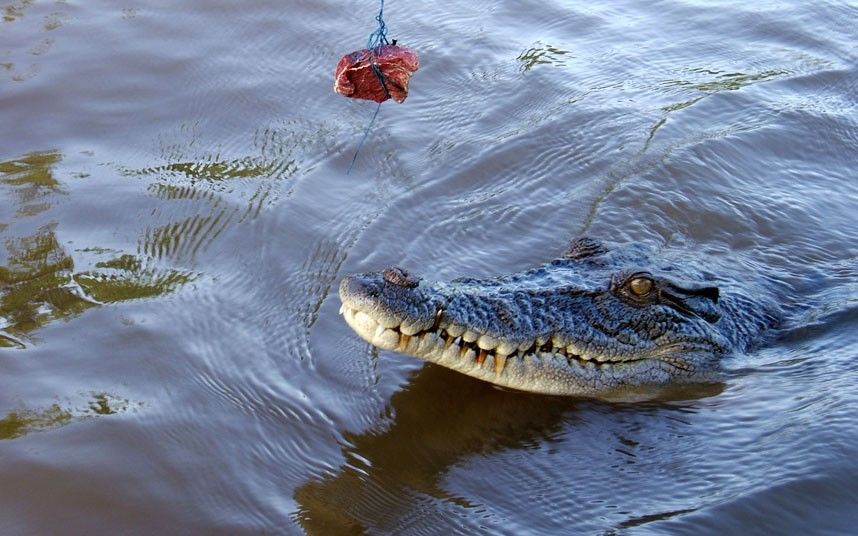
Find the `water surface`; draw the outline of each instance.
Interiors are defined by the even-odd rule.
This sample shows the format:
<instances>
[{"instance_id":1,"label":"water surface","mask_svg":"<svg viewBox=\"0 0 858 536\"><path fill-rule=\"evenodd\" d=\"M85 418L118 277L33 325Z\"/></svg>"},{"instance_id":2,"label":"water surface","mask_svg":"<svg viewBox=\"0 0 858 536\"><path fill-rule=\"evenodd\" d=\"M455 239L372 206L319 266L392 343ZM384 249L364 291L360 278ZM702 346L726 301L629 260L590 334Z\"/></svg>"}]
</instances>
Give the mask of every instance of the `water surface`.
<instances>
[{"instance_id":1,"label":"water surface","mask_svg":"<svg viewBox=\"0 0 858 536\"><path fill-rule=\"evenodd\" d=\"M858 7L847 2L504 2L386 2L389 35L419 51L422 63L405 104L386 103L350 175L344 174L375 106L333 94L332 71L340 55L362 46L374 25L374 2L139 2L16 0L0 4L0 477L0 533L435 534L847 533L858 527L858 220ZM336 286L343 274L397 264L433 278L500 275L550 260L582 232L611 241L675 249L729 270L729 286L781 304L784 323L758 350L726 360L727 381L668 400L637 404L615 404L510 393L398 354L372 351L337 316Z\"/></svg>"}]
</instances>

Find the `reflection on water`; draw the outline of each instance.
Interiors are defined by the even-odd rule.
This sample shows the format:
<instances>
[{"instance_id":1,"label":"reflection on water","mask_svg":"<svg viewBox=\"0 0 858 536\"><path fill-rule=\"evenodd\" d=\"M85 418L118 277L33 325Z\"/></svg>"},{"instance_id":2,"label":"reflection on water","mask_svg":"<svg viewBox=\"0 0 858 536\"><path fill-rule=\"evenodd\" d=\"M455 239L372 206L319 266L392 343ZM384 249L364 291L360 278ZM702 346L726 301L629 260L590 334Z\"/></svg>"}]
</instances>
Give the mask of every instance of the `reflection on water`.
<instances>
[{"instance_id":1,"label":"reflection on water","mask_svg":"<svg viewBox=\"0 0 858 536\"><path fill-rule=\"evenodd\" d=\"M546 65L563 66L567 63L565 56L571 53L570 52L542 42L537 42L532 47L522 51L516 59L520 64L520 71L528 71L539 65Z\"/></svg>"},{"instance_id":2,"label":"reflection on water","mask_svg":"<svg viewBox=\"0 0 858 536\"><path fill-rule=\"evenodd\" d=\"M5 239L4 243L7 257L6 266L0 266L0 316L4 324L0 332L0 346L22 347L32 332L52 321L69 318L89 308L103 304L163 295L192 280L193 275L172 270L147 268L137 256L126 254L96 264L94 270L76 271L74 260L58 242L54 226L45 226L32 236Z\"/></svg>"},{"instance_id":3,"label":"reflection on water","mask_svg":"<svg viewBox=\"0 0 858 536\"><path fill-rule=\"evenodd\" d=\"M55 151L32 153L19 158L0 163L0 183L9 186L16 199L15 205L18 209L17 216L32 216L44 211L49 207L48 200L50 196L61 193L59 185L52 172L52 167L61 160L61 155Z\"/></svg>"},{"instance_id":4,"label":"reflection on water","mask_svg":"<svg viewBox=\"0 0 858 536\"><path fill-rule=\"evenodd\" d=\"M344 465L335 473L308 482L297 488L294 496L300 507L294 518L308 534L361 533L371 530L394 534L415 530L415 515L430 517L425 510L427 500L478 512L484 505L447 490L444 481L450 471L475 459L516 456L516 451L545 449L563 442L564 435L579 432L586 436L570 441L585 444L575 448L586 455L590 445L596 444L611 466L633 465L652 448L640 442L653 440L633 424L600 431L607 437L597 438L587 435L601 411L610 414L609 422L618 419L630 407L632 416L665 410L665 419L682 420L676 415L695 410L685 407L686 401L716 396L724 390L724 384L671 386L651 405L594 405L586 401L503 390L431 364L410 376L406 389L393 394L384 413L386 418L374 428L359 434L344 434ZM627 527L667 518L688 510L653 514L639 520L633 518L625 521ZM516 492L506 489L506 476L496 475L502 489L495 494L498 500L515 500ZM547 497L556 492L571 495L574 489L542 491ZM564 475L557 479L569 485L574 478ZM421 527L432 526L432 520L420 518ZM663 405L667 401L684 401L670 408ZM444 507L430 507L442 517ZM616 497L617 505L625 502Z\"/></svg>"},{"instance_id":5,"label":"reflection on water","mask_svg":"<svg viewBox=\"0 0 858 536\"><path fill-rule=\"evenodd\" d=\"M190 259L219 236L239 214L239 209L226 202L219 196L209 191L190 187L156 183L147 188L159 199L165 201L180 201L187 202L192 206L184 208L183 213L177 216L168 215L168 223L149 227L140 241L139 250L151 258ZM158 213L167 211L169 207L160 203Z\"/></svg>"},{"instance_id":6,"label":"reflection on water","mask_svg":"<svg viewBox=\"0 0 858 536\"><path fill-rule=\"evenodd\" d=\"M20 1L7 4L2 7L3 13L3 22L11 22L22 16L24 7L32 3L33 0L18 0Z\"/></svg>"},{"instance_id":7,"label":"reflection on water","mask_svg":"<svg viewBox=\"0 0 858 536\"><path fill-rule=\"evenodd\" d=\"M15 439L35 431L62 426L72 421L72 413L62 408L56 403L42 410L29 410L25 409L9 412L0 422L0 439Z\"/></svg>"},{"instance_id":8,"label":"reflection on water","mask_svg":"<svg viewBox=\"0 0 858 536\"><path fill-rule=\"evenodd\" d=\"M10 411L4 418L0 419L0 440L8 440L20 438L32 432L42 431L67 425L72 423L76 420L120 413L126 411L129 406L129 401L106 393L92 393L86 407L81 409L65 408L56 403L42 409L30 409L24 408Z\"/></svg>"},{"instance_id":9,"label":"reflection on water","mask_svg":"<svg viewBox=\"0 0 858 536\"><path fill-rule=\"evenodd\" d=\"M217 160L197 162L179 162L166 164L162 166L140 170L135 174L146 175L156 175L168 179L176 176L190 179L192 183L196 181L219 181L238 178L265 177L270 176L278 177L290 175L296 171L297 167L294 161L286 161L282 162L266 161L256 158L247 157L231 160Z\"/></svg>"},{"instance_id":10,"label":"reflection on water","mask_svg":"<svg viewBox=\"0 0 858 536\"><path fill-rule=\"evenodd\" d=\"M195 275L173 270L165 270L154 268L147 268L137 256L125 254L115 258L95 264L96 270L76 274L72 277L88 294L98 302L103 304L136 299L149 298L164 295L193 280Z\"/></svg>"},{"instance_id":11,"label":"reflection on water","mask_svg":"<svg viewBox=\"0 0 858 536\"><path fill-rule=\"evenodd\" d=\"M77 269L75 259L63 246L57 236L58 223L48 220L29 232L24 224L20 230L7 224L0 228L3 247L0 268L0 346L24 348L32 339L30 334L51 321L66 319L98 305L163 295L192 280L194 275L173 270L149 266L147 258L93 247L78 250L87 260L96 259L91 269ZM0 163L0 182L15 208L12 222L24 222L49 210L63 192L51 169L61 161L61 155L54 151L29 154L19 158Z\"/></svg>"},{"instance_id":12,"label":"reflection on water","mask_svg":"<svg viewBox=\"0 0 858 536\"><path fill-rule=\"evenodd\" d=\"M197 123L187 123L181 125L176 133L164 133L158 136L158 152L163 164L136 169L118 165L118 171L125 176L154 180L147 189L160 200L189 202L196 205L190 210L185 205L177 220L170 214L171 223L150 228L142 242L141 250L154 258L172 254L193 256L230 225L258 217L264 208L277 202L283 193L281 182L307 170L299 167L297 154L308 145L316 144L331 136L322 125L307 133L299 126L291 125L287 128L262 128L257 130L249 141L253 154L229 157L223 155L234 151L226 149L210 152ZM165 204L159 204L158 213L171 212ZM236 203L236 197L244 200L243 207ZM202 152L196 147L206 147ZM198 213L187 216L189 211Z\"/></svg>"},{"instance_id":13,"label":"reflection on water","mask_svg":"<svg viewBox=\"0 0 858 536\"><path fill-rule=\"evenodd\" d=\"M651 128L647 139L644 145L643 152L648 150L658 130L666 124L671 114L696 105L707 97L717 94L723 91L735 91L754 84L772 80L790 73L784 69L768 69L757 73L725 72L703 68L691 68L686 71L692 78L701 78L701 80L669 80L663 84L666 89L679 88L684 94L692 96L681 101L668 104L661 107L662 114Z\"/></svg>"},{"instance_id":14,"label":"reflection on water","mask_svg":"<svg viewBox=\"0 0 858 536\"><path fill-rule=\"evenodd\" d=\"M296 489L295 499L301 505L295 519L308 534L326 534L373 529L391 533L400 533L402 520L425 496L469 508L468 499L453 496L442 488L441 481L452 466L474 455L527 448L558 434L563 423L573 412L576 402L568 399L536 396L494 389L489 385L431 365L420 370L409 381L408 388L393 395L386 413L395 417L383 430L371 430L359 435L346 435L345 464L338 472L319 481L311 481Z\"/></svg>"},{"instance_id":15,"label":"reflection on water","mask_svg":"<svg viewBox=\"0 0 858 536\"><path fill-rule=\"evenodd\" d=\"M198 277L196 273L164 267L163 263L190 262L232 225L258 217L264 207L277 200L279 189L278 182L293 175L299 168L289 155L301 144L300 137L267 128L253 137L260 156L224 159L215 153L188 161L172 161L166 164L137 170L120 168L122 175L155 178L146 189L158 201L138 239L136 254L104 248L96 243L68 252L58 237L58 223L50 218L50 208L68 198L53 169L63 161L59 151L36 152L0 163L0 182L13 202L0 209L0 236L6 254L0 258L0 346L22 348L32 341L30 334L51 321L69 318L97 305L166 295ZM182 129L183 133L191 132L191 141L186 145L175 143L162 146L172 159L189 152L193 142L193 129ZM243 203L236 203L227 194L245 198ZM7 215L2 208L15 209Z\"/></svg>"},{"instance_id":16,"label":"reflection on water","mask_svg":"<svg viewBox=\"0 0 858 536\"><path fill-rule=\"evenodd\" d=\"M63 1L57 0L53 2L53 11L47 13L39 19L34 17L28 21L28 9L36 4L31 0L19 0L0 6L0 12L2 16L0 23L19 23L3 31L10 32L17 30L18 34L12 34L14 43L17 36L30 46L17 48L4 48L0 57L0 67L11 75L10 79L15 82L23 82L30 79L41 71L41 64L33 61L38 57L45 55L52 49L56 38L45 36L48 32L52 32L63 26L64 22L67 18L67 14L61 10L67 7Z\"/></svg>"},{"instance_id":17,"label":"reflection on water","mask_svg":"<svg viewBox=\"0 0 858 536\"><path fill-rule=\"evenodd\" d=\"M751 84L771 80L789 73L785 69L772 69L764 70L758 73L728 72L699 68L689 69L688 72L705 79L701 81L683 80L673 80L666 83L666 87L679 87L709 93L727 90L733 91L741 89Z\"/></svg>"},{"instance_id":18,"label":"reflection on water","mask_svg":"<svg viewBox=\"0 0 858 536\"><path fill-rule=\"evenodd\" d=\"M82 294L73 279L74 262L58 243L52 226L42 227L35 235L4 240L7 257L6 266L0 266L0 292L0 315L3 319L5 333L0 332L0 346L22 346L21 337L37 329L51 320L67 318L93 306L95 302Z\"/></svg>"}]
</instances>

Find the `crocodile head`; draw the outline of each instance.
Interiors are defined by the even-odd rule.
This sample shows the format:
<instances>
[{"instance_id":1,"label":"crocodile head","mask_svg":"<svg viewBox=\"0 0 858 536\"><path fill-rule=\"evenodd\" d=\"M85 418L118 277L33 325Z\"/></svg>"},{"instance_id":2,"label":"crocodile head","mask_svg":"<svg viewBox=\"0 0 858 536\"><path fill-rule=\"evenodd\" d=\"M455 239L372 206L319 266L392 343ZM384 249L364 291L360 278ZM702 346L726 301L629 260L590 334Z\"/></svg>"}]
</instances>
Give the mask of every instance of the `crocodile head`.
<instances>
[{"instance_id":1,"label":"crocodile head","mask_svg":"<svg viewBox=\"0 0 858 536\"><path fill-rule=\"evenodd\" d=\"M357 334L378 348L402 352L508 388L541 393L602 397L678 381L705 381L730 343L719 330L718 288L702 284L699 277L678 276L675 267L655 269L645 255L637 251L611 251L592 239L578 238L563 257L524 272L490 279L461 278L448 282L428 281L398 268L344 277L339 290L344 318Z\"/></svg>"}]
</instances>

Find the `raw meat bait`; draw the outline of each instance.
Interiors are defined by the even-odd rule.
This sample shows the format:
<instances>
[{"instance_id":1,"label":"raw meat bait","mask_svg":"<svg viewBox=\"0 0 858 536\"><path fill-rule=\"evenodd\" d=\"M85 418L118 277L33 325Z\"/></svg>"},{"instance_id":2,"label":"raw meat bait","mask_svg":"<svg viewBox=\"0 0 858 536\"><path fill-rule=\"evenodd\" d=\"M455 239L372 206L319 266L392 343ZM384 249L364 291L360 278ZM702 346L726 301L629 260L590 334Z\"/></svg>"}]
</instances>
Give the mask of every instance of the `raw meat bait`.
<instances>
[{"instance_id":1,"label":"raw meat bait","mask_svg":"<svg viewBox=\"0 0 858 536\"><path fill-rule=\"evenodd\" d=\"M374 101L380 103L392 98L398 103L402 103L407 97L409 79L419 67L419 59L414 51L406 47L396 45L394 40L394 44L384 44L371 49L367 48L347 54L340 60L336 68L334 87L335 92L347 97Z\"/></svg>"}]
</instances>

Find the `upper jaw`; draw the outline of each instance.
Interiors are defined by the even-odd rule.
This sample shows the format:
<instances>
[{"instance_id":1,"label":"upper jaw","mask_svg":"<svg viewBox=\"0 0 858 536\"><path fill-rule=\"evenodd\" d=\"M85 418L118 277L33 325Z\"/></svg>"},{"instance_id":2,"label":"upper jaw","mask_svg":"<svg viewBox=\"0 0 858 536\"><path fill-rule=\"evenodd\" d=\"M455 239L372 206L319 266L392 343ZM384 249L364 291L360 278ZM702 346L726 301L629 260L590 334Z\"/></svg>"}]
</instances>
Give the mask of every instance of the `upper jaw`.
<instances>
[{"instance_id":1,"label":"upper jaw","mask_svg":"<svg viewBox=\"0 0 858 536\"><path fill-rule=\"evenodd\" d=\"M342 306L340 311L349 326L365 340L382 349L397 351L431 360L438 355L439 349L446 350L453 346L460 348L463 354L470 348L478 359L482 352L489 356L502 357L550 353L566 358L571 362L605 364L638 361L661 356L655 347L626 352L601 352L583 342L581 338L559 333L519 330L514 338L506 337L489 329L482 329L467 322L451 311L444 310L449 297L445 295L443 288L426 282L404 288L389 284L381 274L361 274L344 277L339 290Z\"/></svg>"}]
</instances>

